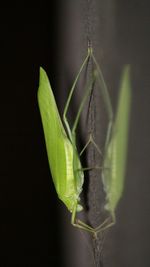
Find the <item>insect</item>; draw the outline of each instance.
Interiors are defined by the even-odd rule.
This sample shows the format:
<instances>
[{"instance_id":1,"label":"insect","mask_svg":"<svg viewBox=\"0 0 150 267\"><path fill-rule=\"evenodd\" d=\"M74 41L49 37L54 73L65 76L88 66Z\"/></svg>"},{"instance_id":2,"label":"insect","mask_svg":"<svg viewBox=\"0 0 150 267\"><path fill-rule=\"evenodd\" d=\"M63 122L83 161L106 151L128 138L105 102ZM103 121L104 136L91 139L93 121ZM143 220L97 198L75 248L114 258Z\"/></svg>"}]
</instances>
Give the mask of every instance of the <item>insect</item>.
<instances>
[{"instance_id":1,"label":"insect","mask_svg":"<svg viewBox=\"0 0 150 267\"><path fill-rule=\"evenodd\" d=\"M82 110L92 90L95 81L97 78L102 89L104 99L108 112L109 120L108 131L106 139L103 167L103 182L106 195L106 204L105 208L111 213L114 222L114 211L118 201L121 196L123 185L124 167L126 155L126 149L128 117L129 112L127 112L125 117L123 113L129 110L129 96L130 86L128 86L129 82L129 72L127 67L124 72L121 87L121 95L119 99L117 112L115 121L113 121L113 115L110 101L107 89L101 72L93 53L92 47L89 46L87 55L80 68L69 94L65 107L63 115L63 120L65 127L63 126L49 80L45 71L40 67L40 79L38 93L38 101L44 132L49 164L53 180L58 196L72 214L71 219L72 225L81 229L94 233L96 233L112 224L105 222L98 227L94 228L81 221L76 219L76 214L83 209L80 203L80 197L84 180L84 169L81 164L80 157L77 150L76 139L76 131ZM93 77L89 83L87 89L79 107L72 129L70 127L66 116L78 79L89 59L93 60L95 67L93 73ZM91 141L96 147L97 147L91 135L89 140L83 149L81 155ZM119 168L115 156L120 157L121 164ZM122 105L122 99L124 96L124 104ZM125 141L121 142L122 135Z\"/></svg>"}]
</instances>

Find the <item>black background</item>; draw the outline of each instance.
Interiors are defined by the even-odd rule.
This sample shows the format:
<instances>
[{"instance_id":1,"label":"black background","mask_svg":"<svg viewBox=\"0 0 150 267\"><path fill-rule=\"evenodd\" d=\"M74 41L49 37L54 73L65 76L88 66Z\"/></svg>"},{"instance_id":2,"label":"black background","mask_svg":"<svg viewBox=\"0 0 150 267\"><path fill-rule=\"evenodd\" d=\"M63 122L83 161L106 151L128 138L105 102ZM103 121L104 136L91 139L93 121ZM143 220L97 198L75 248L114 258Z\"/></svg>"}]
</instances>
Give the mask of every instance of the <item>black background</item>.
<instances>
[{"instance_id":1,"label":"black background","mask_svg":"<svg viewBox=\"0 0 150 267\"><path fill-rule=\"evenodd\" d=\"M35 8L28 7L23 4L19 7L5 8L0 8L0 163L0 241L1 245L0 260L0 266L10 266L11 264L23 266L29 266L33 264L41 266L61 266L59 262L60 252L58 246L57 232L58 232L57 226L56 197L54 197L55 192L49 175L49 170L47 167L47 158L44 143L43 135L37 102L37 94L39 70L39 65L46 66L50 61L54 68L55 62L49 55L55 39L55 32L53 19L57 20L56 8L37 3ZM57 251L59 251L59 257L57 257Z\"/></svg>"}]
</instances>

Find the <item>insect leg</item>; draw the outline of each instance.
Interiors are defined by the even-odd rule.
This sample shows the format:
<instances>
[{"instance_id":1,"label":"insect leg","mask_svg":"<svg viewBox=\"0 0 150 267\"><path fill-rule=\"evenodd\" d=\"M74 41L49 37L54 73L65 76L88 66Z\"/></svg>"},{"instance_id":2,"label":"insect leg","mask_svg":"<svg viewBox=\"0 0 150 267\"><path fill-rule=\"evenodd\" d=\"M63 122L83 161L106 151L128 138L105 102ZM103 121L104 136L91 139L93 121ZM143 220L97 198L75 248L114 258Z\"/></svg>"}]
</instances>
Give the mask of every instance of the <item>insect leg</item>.
<instances>
[{"instance_id":1,"label":"insect leg","mask_svg":"<svg viewBox=\"0 0 150 267\"><path fill-rule=\"evenodd\" d=\"M102 153L98 146L95 142L91 134L90 133L89 139L85 145L80 153L80 157L82 155L88 146L92 143L100 155L103 157ZM84 167L81 169L77 169L80 171L86 171L95 169L99 169L100 170L104 168L105 167L97 166L93 166L89 167Z\"/></svg>"},{"instance_id":2,"label":"insect leg","mask_svg":"<svg viewBox=\"0 0 150 267\"><path fill-rule=\"evenodd\" d=\"M110 222L109 223L110 217L108 218L101 224L97 227L95 228L95 232L98 233L102 231L104 231L114 225L116 221L115 215L112 215L112 221Z\"/></svg>"},{"instance_id":3,"label":"insect leg","mask_svg":"<svg viewBox=\"0 0 150 267\"><path fill-rule=\"evenodd\" d=\"M76 222L72 223L73 226L78 228L89 232L94 234L95 237L97 237L97 234L103 231L104 231L109 228L115 224L115 221L113 221L109 223L108 224L109 218L107 218L101 225L95 228L91 227L85 223L80 220L77 219Z\"/></svg>"},{"instance_id":4,"label":"insect leg","mask_svg":"<svg viewBox=\"0 0 150 267\"><path fill-rule=\"evenodd\" d=\"M93 85L96 79L97 75L97 71L94 71L92 79L90 80L87 86L87 89L83 98L80 105L76 116L75 121L72 128L72 134L75 135L75 133L80 117L82 111L86 102L87 98L90 94L93 89Z\"/></svg>"},{"instance_id":5,"label":"insect leg","mask_svg":"<svg viewBox=\"0 0 150 267\"><path fill-rule=\"evenodd\" d=\"M76 205L74 209L75 210L73 210L71 219L71 223L73 226L86 231L93 233L95 232L94 228L91 227L85 223L81 221L76 219L77 207Z\"/></svg>"},{"instance_id":6,"label":"insect leg","mask_svg":"<svg viewBox=\"0 0 150 267\"><path fill-rule=\"evenodd\" d=\"M79 77L82 72L84 67L88 61L91 55L91 51L88 47L88 52L86 57L82 64L80 69L75 79L69 94L64 110L63 116L63 120L65 124L70 140L72 139L72 137L69 125L67 119L66 114L67 114L70 103L73 93L75 89L75 87L79 78Z\"/></svg>"},{"instance_id":7,"label":"insect leg","mask_svg":"<svg viewBox=\"0 0 150 267\"><path fill-rule=\"evenodd\" d=\"M90 133L89 139L85 145L80 153L80 157L81 156L88 146L92 143L100 155L103 156L101 151L97 144L95 142L91 134Z\"/></svg>"},{"instance_id":8,"label":"insect leg","mask_svg":"<svg viewBox=\"0 0 150 267\"><path fill-rule=\"evenodd\" d=\"M103 169L103 167L95 166L93 167L85 167L84 169L84 167L80 169L76 170L79 171L89 171L95 169L99 169L99 170Z\"/></svg>"},{"instance_id":9,"label":"insect leg","mask_svg":"<svg viewBox=\"0 0 150 267\"><path fill-rule=\"evenodd\" d=\"M98 226L99 227L94 228L85 223L80 220L76 219L77 208L75 206L75 210L74 208L71 219L71 223L73 226L78 228L89 232L94 234L95 237L97 237L97 233L102 232L100 231L104 231L115 224L115 217L113 214L112 219L111 223L110 221L109 223L110 217L106 219L103 223Z\"/></svg>"},{"instance_id":10,"label":"insect leg","mask_svg":"<svg viewBox=\"0 0 150 267\"><path fill-rule=\"evenodd\" d=\"M107 87L100 68L92 52L91 56L95 64L97 71L99 75L98 76L98 82L100 86L101 91L103 96L104 102L107 110L109 122L108 125L107 135L106 138L105 147L107 147L107 145L109 142L111 134L113 122L113 111L111 103L110 98Z\"/></svg>"}]
</instances>

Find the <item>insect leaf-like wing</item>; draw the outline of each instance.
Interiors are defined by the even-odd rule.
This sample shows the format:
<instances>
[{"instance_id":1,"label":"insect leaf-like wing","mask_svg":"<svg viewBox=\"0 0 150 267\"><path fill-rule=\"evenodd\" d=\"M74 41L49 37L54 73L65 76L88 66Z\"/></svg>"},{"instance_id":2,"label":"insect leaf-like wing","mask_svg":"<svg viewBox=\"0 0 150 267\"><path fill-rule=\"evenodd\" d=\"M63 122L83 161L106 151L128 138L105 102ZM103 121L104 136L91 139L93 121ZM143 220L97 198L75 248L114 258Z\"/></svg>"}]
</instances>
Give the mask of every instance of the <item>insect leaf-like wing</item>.
<instances>
[{"instance_id":1,"label":"insect leaf-like wing","mask_svg":"<svg viewBox=\"0 0 150 267\"><path fill-rule=\"evenodd\" d=\"M38 92L38 100L42 121L44 131L46 147L47 151L49 164L54 184L59 198L63 201L70 211L72 211L74 205L76 205L77 201L76 188L74 175L73 164L73 147L71 143L66 134L65 130L61 121L52 90L50 84L49 80L45 71L40 67L40 80Z\"/></svg>"},{"instance_id":2,"label":"insect leaf-like wing","mask_svg":"<svg viewBox=\"0 0 150 267\"><path fill-rule=\"evenodd\" d=\"M104 160L103 181L104 187L106 195L106 203L105 207L112 215L114 218L114 213L119 200L122 195L124 185L124 181L126 162L127 151L128 135L129 116L130 110L131 91L130 78L130 66L126 65L124 68L122 76L118 103L116 115L114 123L112 130L112 135L108 144L106 148Z\"/></svg>"}]
</instances>

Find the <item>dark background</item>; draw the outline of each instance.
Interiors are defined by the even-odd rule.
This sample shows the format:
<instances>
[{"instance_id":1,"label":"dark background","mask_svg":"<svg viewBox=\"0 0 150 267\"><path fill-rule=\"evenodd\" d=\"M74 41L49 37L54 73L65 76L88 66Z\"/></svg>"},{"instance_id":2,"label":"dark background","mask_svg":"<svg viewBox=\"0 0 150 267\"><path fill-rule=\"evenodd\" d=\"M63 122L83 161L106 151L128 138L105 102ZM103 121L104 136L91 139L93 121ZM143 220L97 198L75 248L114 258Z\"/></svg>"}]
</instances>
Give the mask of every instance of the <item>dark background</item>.
<instances>
[{"instance_id":1,"label":"dark background","mask_svg":"<svg viewBox=\"0 0 150 267\"><path fill-rule=\"evenodd\" d=\"M43 136L37 103L37 94L39 70L39 66L55 65L55 61L51 59L50 53L55 39L55 23L53 23L53 18L57 19L57 15L56 8L37 4L35 8L31 8L24 5L12 8L7 7L0 10L0 77L1 82L0 89L0 155L1 162L0 167L0 241L1 245L0 260L0 266L11 266L9 265L29 266L33 264L41 266L61 266L60 262L59 235L59 224L57 219L56 198L55 193L48 168Z\"/></svg>"},{"instance_id":2,"label":"dark background","mask_svg":"<svg viewBox=\"0 0 150 267\"><path fill-rule=\"evenodd\" d=\"M150 125L149 121L150 107L150 4L146 1L94 1L79 1L76 5L71 1L52 1L48 4L44 2L33 7L28 7L24 4L11 7L0 8L0 243L1 247L0 254L0 266L28 266L32 265L39 266L94 266L89 262L90 252L81 235L70 226L70 217L64 206L57 198L50 176L41 123L37 102L37 95L39 68L40 64L44 67L49 75L54 92L62 110L69 89L74 76L86 54L87 40L87 34L91 37L95 53L101 60L106 79L113 96L112 85L117 84L117 75L120 65L124 63L131 63L132 69L132 83L133 87L129 151L127 175L125 186L125 193L118 209L118 216L117 225L107 235L104 247L104 266L127 267L150 267L150 248L149 244L150 224L150 166L149 162L150 156ZM112 97L114 104L116 100Z\"/></svg>"}]
</instances>

